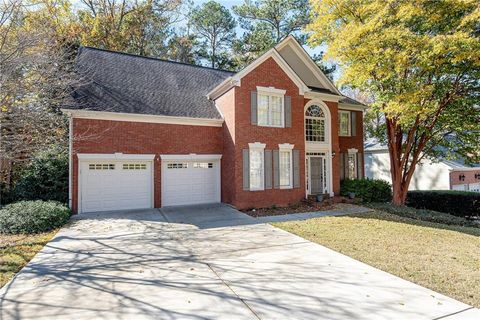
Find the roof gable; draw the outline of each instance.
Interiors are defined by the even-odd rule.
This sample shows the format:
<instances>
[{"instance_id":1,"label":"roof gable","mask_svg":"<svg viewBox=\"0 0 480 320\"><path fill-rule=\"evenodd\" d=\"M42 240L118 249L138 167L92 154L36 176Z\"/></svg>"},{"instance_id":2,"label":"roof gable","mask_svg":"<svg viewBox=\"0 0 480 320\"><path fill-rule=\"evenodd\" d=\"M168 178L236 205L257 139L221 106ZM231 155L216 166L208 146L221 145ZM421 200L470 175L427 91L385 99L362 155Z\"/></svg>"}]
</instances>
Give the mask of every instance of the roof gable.
<instances>
[{"instance_id":1,"label":"roof gable","mask_svg":"<svg viewBox=\"0 0 480 320\"><path fill-rule=\"evenodd\" d=\"M291 34L275 47L278 52L282 57L295 71L305 84L311 87L320 88L328 90L335 94L341 94L339 91L329 78L325 76L325 75L305 50Z\"/></svg>"}]
</instances>

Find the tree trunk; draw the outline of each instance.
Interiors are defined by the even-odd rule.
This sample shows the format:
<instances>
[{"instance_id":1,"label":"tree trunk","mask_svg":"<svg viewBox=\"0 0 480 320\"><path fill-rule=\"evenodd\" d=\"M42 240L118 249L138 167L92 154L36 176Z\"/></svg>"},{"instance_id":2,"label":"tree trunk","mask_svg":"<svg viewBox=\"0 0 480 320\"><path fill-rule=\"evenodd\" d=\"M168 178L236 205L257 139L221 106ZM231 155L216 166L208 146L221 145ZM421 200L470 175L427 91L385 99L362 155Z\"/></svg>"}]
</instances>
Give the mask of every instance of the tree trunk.
<instances>
[{"instance_id":1,"label":"tree trunk","mask_svg":"<svg viewBox=\"0 0 480 320\"><path fill-rule=\"evenodd\" d=\"M407 194L408 189L408 185L405 185L405 183L402 183L402 177L399 177L395 179L395 181L392 180L393 195L392 202L397 205L405 205Z\"/></svg>"}]
</instances>

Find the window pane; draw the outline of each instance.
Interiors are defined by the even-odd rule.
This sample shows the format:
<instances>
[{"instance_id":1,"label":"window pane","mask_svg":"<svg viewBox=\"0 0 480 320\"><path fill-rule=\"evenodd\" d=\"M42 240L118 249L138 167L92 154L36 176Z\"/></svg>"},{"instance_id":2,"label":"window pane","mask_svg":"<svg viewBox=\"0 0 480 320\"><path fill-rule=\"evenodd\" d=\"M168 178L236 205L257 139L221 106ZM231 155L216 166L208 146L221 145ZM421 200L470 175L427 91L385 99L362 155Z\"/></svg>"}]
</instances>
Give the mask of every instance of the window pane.
<instances>
[{"instance_id":1,"label":"window pane","mask_svg":"<svg viewBox=\"0 0 480 320\"><path fill-rule=\"evenodd\" d=\"M272 116L270 125L277 126L281 126L282 124L282 98L277 96L271 96L271 116Z\"/></svg>"},{"instance_id":2,"label":"window pane","mask_svg":"<svg viewBox=\"0 0 480 320\"><path fill-rule=\"evenodd\" d=\"M348 178L351 179L356 179L356 154L348 154Z\"/></svg>"},{"instance_id":3,"label":"window pane","mask_svg":"<svg viewBox=\"0 0 480 320\"><path fill-rule=\"evenodd\" d=\"M323 119L306 118L305 121L306 133L305 131L306 139L307 141L322 142L326 141L325 140L325 120Z\"/></svg>"},{"instance_id":4,"label":"window pane","mask_svg":"<svg viewBox=\"0 0 480 320\"><path fill-rule=\"evenodd\" d=\"M263 189L263 150L250 150L250 188L253 189Z\"/></svg>"},{"instance_id":5,"label":"window pane","mask_svg":"<svg viewBox=\"0 0 480 320\"><path fill-rule=\"evenodd\" d=\"M291 152L289 151L281 151L279 155L279 159L280 179L280 186L289 186L291 185L290 180L291 182Z\"/></svg>"},{"instance_id":6,"label":"window pane","mask_svg":"<svg viewBox=\"0 0 480 320\"><path fill-rule=\"evenodd\" d=\"M268 112L269 98L267 95L263 95L259 94L258 97L258 103L257 107L258 111L257 110L258 117L257 122L258 120L258 125L268 125Z\"/></svg>"},{"instance_id":7,"label":"window pane","mask_svg":"<svg viewBox=\"0 0 480 320\"><path fill-rule=\"evenodd\" d=\"M350 134L350 114L347 112L342 112L338 115L340 115L340 135L345 136L349 136Z\"/></svg>"}]
</instances>

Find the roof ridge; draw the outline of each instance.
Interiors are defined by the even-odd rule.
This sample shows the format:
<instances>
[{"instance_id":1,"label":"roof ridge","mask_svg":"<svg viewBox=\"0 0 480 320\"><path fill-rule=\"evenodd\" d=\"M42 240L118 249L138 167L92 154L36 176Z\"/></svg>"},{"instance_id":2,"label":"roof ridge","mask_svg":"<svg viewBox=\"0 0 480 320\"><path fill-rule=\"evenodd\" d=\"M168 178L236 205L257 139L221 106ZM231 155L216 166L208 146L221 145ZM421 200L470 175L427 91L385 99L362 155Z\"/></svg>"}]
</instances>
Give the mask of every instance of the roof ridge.
<instances>
[{"instance_id":1,"label":"roof ridge","mask_svg":"<svg viewBox=\"0 0 480 320\"><path fill-rule=\"evenodd\" d=\"M206 69L214 71L224 72L234 74L237 72L221 69L217 69L210 67L199 65L192 64L181 62L154 57L144 56L141 55L124 52L111 50L107 49L99 48L88 46L80 46L79 51L78 49L79 54L84 49L88 49L110 53L124 55L139 58L151 60L164 62L194 67Z\"/></svg>"}]
</instances>

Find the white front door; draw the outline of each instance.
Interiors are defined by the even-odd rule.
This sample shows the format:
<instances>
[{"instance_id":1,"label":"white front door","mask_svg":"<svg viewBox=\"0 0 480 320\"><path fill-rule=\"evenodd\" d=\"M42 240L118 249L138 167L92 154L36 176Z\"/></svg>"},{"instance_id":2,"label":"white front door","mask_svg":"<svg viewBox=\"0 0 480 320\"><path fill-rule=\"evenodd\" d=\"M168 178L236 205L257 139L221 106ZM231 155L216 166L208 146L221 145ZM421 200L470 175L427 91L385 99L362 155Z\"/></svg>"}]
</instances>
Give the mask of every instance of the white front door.
<instances>
[{"instance_id":1,"label":"white front door","mask_svg":"<svg viewBox=\"0 0 480 320\"><path fill-rule=\"evenodd\" d=\"M173 160L171 161L162 161L162 196L161 201L163 206L185 205L207 203L213 203L220 202L220 160L203 160L193 161Z\"/></svg>"},{"instance_id":2,"label":"white front door","mask_svg":"<svg viewBox=\"0 0 480 320\"><path fill-rule=\"evenodd\" d=\"M120 161L116 160L94 161L85 160L80 162L80 177L79 194L80 212L108 211L115 210L153 208L153 190L152 161Z\"/></svg>"}]
</instances>

